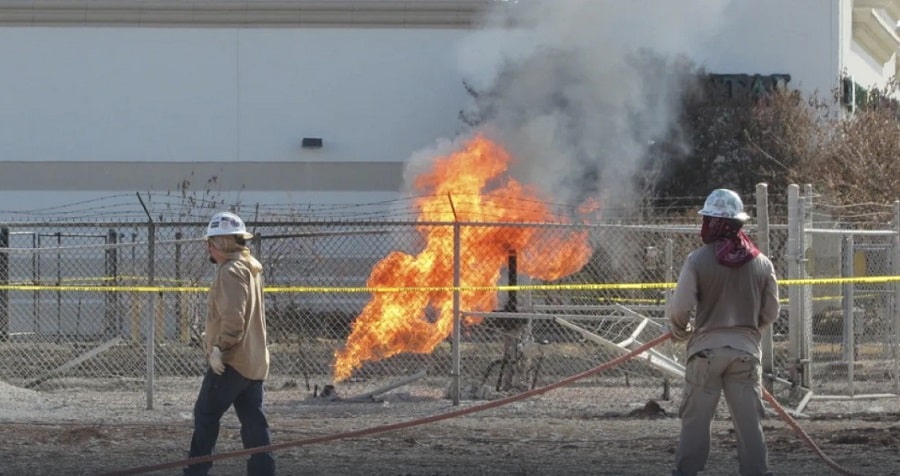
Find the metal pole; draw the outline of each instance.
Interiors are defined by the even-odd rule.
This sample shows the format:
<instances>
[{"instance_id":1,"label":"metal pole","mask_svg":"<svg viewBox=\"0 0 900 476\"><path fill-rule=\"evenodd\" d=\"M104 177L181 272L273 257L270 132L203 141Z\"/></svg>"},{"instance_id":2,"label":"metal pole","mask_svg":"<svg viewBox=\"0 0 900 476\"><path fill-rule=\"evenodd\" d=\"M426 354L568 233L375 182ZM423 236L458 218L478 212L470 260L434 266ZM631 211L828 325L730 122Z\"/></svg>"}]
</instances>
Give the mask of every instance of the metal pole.
<instances>
[{"instance_id":1,"label":"metal pole","mask_svg":"<svg viewBox=\"0 0 900 476\"><path fill-rule=\"evenodd\" d=\"M106 291L105 293L104 332L105 336L120 335L121 328L116 325L117 316L120 316L117 303L118 299L118 292ZM105 254L106 260L106 270L107 284L114 287L117 283L118 269L118 246L112 246L107 249ZM112 245L116 245L118 241L118 232L114 229L109 229L107 235L107 244Z\"/></svg>"},{"instance_id":2,"label":"metal pole","mask_svg":"<svg viewBox=\"0 0 900 476\"><path fill-rule=\"evenodd\" d=\"M801 314L803 334L801 357L803 383L806 388L812 388L813 383L812 366L812 346L813 342L812 319L812 286L807 284L801 287ZM806 229L813 228L813 190L811 184L806 184L804 188L805 192L799 201L800 209L800 232L798 236L799 244L800 274L801 278L808 278L808 260L806 256L806 250L812 246L812 237L807 235Z\"/></svg>"},{"instance_id":3,"label":"metal pole","mask_svg":"<svg viewBox=\"0 0 900 476\"><path fill-rule=\"evenodd\" d=\"M179 337L181 343L186 344L190 342L190 330L187 316L184 312L184 307L182 303L184 295L184 293L177 293L174 304L175 308L175 313ZM180 287L186 285L182 281L182 272L181 268L182 252L182 245L180 241L183 237L183 233L178 230L175 234L176 243L175 246L175 258L174 269L176 285Z\"/></svg>"},{"instance_id":4,"label":"metal pole","mask_svg":"<svg viewBox=\"0 0 900 476\"><path fill-rule=\"evenodd\" d=\"M41 310L42 304L41 291L37 289L34 294L35 295L34 308L34 329L35 335L39 340L43 340L42 322L43 320ZM41 254L35 250L34 254L37 258L35 284L43 284L41 266ZM42 236L39 232L35 233L36 239L36 244L33 248L40 249L42 246Z\"/></svg>"},{"instance_id":5,"label":"metal pole","mask_svg":"<svg viewBox=\"0 0 900 476\"><path fill-rule=\"evenodd\" d=\"M149 295L150 301L147 310L147 314L146 325L147 329L146 342L146 401L148 410L153 409L153 391L155 375L155 343L156 339L155 332L155 321L156 293L152 291ZM148 225L148 264L147 271L149 288L155 285L155 224L151 221Z\"/></svg>"},{"instance_id":6,"label":"metal pole","mask_svg":"<svg viewBox=\"0 0 900 476\"><path fill-rule=\"evenodd\" d=\"M156 293L151 291L146 322L147 329L146 340L146 370L145 387L147 410L153 409L153 392L155 373L155 324ZM147 268L148 286L152 287L155 282L155 238L156 228L151 215L139 193L138 192L137 197L148 218L148 263Z\"/></svg>"},{"instance_id":7,"label":"metal pole","mask_svg":"<svg viewBox=\"0 0 900 476\"><path fill-rule=\"evenodd\" d=\"M36 249L39 248L40 234L36 232L32 232L32 246L33 250L32 255L32 284L39 285L40 283L40 271L39 254ZM37 290L32 293L32 329L35 335L39 335L40 323L40 304L40 291Z\"/></svg>"},{"instance_id":8,"label":"metal pole","mask_svg":"<svg viewBox=\"0 0 900 476\"><path fill-rule=\"evenodd\" d=\"M9 297L8 290L5 288L0 291L0 341L4 342L8 341L10 336L9 321ZM9 284L9 255L5 252L0 252L0 284L5 286ZM5 249L9 248L9 227L2 227L0 230L0 248Z\"/></svg>"},{"instance_id":9,"label":"metal pole","mask_svg":"<svg viewBox=\"0 0 900 476\"><path fill-rule=\"evenodd\" d=\"M452 384L453 406L459 405L460 395L460 352L461 320L460 297L461 275L461 230L459 222L455 222L453 226L453 286L454 288L452 297L453 317L452 348Z\"/></svg>"},{"instance_id":10,"label":"metal pole","mask_svg":"<svg viewBox=\"0 0 900 476\"><path fill-rule=\"evenodd\" d=\"M843 332L843 356L847 366L848 389L851 396L855 394L854 384L855 364L855 351L856 347L855 338L854 297L854 287L852 283L843 283L842 288ZM842 278L853 278L854 239L852 235L845 235L842 239Z\"/></svg>"},{"instance_id":11,"label":"metal pole","mask_svg":"<svg viewBox=\"0 0 900 476\"><path fill-rule=\"evenodd\" d=\"M673 239L669 238L665 241L664 257L665 261L665 279L666 283L674 283L676 279L674 260L674 243ZM670 297L674 290L673 288L666 288L665 294L666 300Z\"/></svg>"},{"instance_id":12,"label":"metal pole","mask_svg":"<svg viewBox=\"0 0 900 476\"><path fill-rule=\"evenodd\" d=\"M900 355L898 355L898 345L900 345L900 282L895 282L893 296L893 329L891 347L891 354L893 365L893 392L896 394L900 393ZM892 240L892 270L895 277L900 276L900 201L894 201L894 217L893 221L895 233Z\"/></svg>"},{"instance_id":13,"label":"metal pole","mask_svg":"<svg viewBox=\"0 0 900 476\"><path fill-rule=\"evenodd\" d=\"M789 341L790 377L793 382L800 383L801 377L801 344L802 340L801 313L801 295L799 286L792 286L788 288L789 304L789 321L788 325ZM791 183L788 187L788 238L787 249L788 279L799 279L802 255L798 238L798 234L801 227L800 221L799 186Z\"/></svg>"},{"instance_id":14,"label":"metal pole","mask_svg":"<svg viewBox=\"0 0 900 476\"><path fill-rule=\"evenodd\" d=\"M55 341L58 343L61 342L62 338L61 293L59 288L62 284L61 279L61 253L57 252L56 257L56 269L57 273L56 288L57 286L56 295L56 300L57 304L56 308L57 320L57 329ZM55 235L57 239L57 245L58 249L61 248L61 239L62 235L61 232L56 232Z\"/></svg>"},{"instance_id":15,"label":"metal pole","mask_svg":"<svg viewBox=\"0 0 900 476\"><path fill-rule=\"evenodd\" d=\"M766 183L759 183L756 187L757 242L757 246L764 255L769 256L770 247L768 203L768 192ZM773 324L762 331L761 342L762 357L761 360L764 375L763 384L767 391L774 392L774 377L776 374L774 368L773 333Z\"/></svg>"},{"instance_id":16,"label":"metal pole","mask_svg":"<svg viewBox=\"0 0 900 476\"><path fill-rule=\"evenodd\" d=\"M140 339L141 324L140 319L140 295L135 291L129 292L130 302L130 325L131 341L135 344L139 343ZM136 254L137 246L137 233L133 231L131 234L132 239L131 254L131 263L128 276L130 276L129 280L133 285L142 284L136 277L139 273Z\"/></svg>"},{"instance_id":17,"label":"metal pole","mask_svg":"<svg viewBox=\"0 0 900 476\"><path fill-rule=\"evenodd\" d=\"M666 238L664 246L664 261L665 259L664 278L666 283L674 283L676 280L674 260L674 240L671 238ZM669 392L670 388L670 379L665 375L663 382L664 387L663 392L663 397L667 400L670 396ZM665 289L661 294L664 298L663 307L665 304L674 292L674 288L670 287Z\"/></svg>"}]
</instances>

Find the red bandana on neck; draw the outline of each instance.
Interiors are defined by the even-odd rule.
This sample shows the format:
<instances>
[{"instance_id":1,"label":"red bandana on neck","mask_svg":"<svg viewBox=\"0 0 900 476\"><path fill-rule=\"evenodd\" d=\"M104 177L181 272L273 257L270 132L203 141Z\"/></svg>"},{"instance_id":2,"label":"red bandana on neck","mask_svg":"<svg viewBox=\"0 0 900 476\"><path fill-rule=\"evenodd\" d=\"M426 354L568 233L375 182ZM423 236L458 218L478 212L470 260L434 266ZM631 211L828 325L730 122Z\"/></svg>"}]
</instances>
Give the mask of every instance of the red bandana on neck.
<instances>
[{"instance_id":1,"label":"red bandana on neck","mask_svg":"<svg viewBox=\"0 0 900 476\"><path fill-rule=\"evenodd\" d=\"M726 218L703 216L701 231L701 238L705 244L715 244L717 260L720 264L730 267L739 267L755 258L761 252L741 229L742 223Z\"/></svg>"}]
</instances>

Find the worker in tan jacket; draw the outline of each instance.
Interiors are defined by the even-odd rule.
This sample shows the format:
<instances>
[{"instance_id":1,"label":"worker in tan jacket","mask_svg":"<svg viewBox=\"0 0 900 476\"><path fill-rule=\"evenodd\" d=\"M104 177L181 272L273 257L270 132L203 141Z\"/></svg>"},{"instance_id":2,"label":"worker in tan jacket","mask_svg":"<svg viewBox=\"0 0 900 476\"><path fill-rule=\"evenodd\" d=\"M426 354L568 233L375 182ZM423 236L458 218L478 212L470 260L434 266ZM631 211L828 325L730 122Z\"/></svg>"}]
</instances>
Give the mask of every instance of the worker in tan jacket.
<instances>
[{"instance_id":1,"label":"worker in tan jacket","mask_svg":"<svg viewBox=\"0 0 900 476\"><path fill-rule=\"evenodd\" d=\"M681 431L676 451L674 476L693 476L705 467L710 451L711 425L720 397L723 392L735 430L740 476L770 475L761 419L764 413L761 397L761 331L778 317L778 288L773 265L757 248L741 229L748 217L738 194L728 189L716 189L709 196L699 213L702 217L701 237L704 245L689 254L681 270L673 295L667 300L666 313L674 339L687 342L684 394L680 407Z\"/></svg>"},{"instance_id":2,"label":"worker in tan jacket","mask_svg":"<svg viewBox=\"0 0 900 476\"><path fill-rule=\"evenodd\" d=\"M244 449L271 445L271 435L263 407L264 394L263 383L268 374L269 365L262 277L262 265L251 255L245 241L252 237L241 219L233 213L221 212L214 215L208 225L205 237L210 260L217 265L216 276L209 290L205 338L205 345L208 365L194 409L194 428L189 455L193 457L210 455L214 449L219 431L221 418L232 404L241 424L241 436ZM269 476L275 474L275 462L270 452L260 452L250 456L247 462L247 475ZM212 466L211 461L190 465L183 470L185 475L206 475Z\"/></svg>"}]
</instances>

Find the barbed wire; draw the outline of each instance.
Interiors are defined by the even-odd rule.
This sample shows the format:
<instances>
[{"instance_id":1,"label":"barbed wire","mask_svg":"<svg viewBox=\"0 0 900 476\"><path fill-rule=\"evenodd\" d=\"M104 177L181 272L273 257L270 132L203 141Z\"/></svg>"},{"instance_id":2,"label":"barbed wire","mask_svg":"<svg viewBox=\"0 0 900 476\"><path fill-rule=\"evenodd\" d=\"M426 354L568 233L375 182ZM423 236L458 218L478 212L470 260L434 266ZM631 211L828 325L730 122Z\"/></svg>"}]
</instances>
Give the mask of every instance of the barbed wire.
<instances>
[{"instance_id":1,"label":"barbed wire","mask_svg":"<svg viewBox=\"0 0 900 476\"><path fill-rule=\"evenodd\" d=\"M141 194L144 204L136 194L119 193L53 206L13 209L0 207L0 223L99 223L108 222L146 224L149 218L156 223L204 223L214 211L231 210L243 216L246 221L322 222L347 221L416 221L421 215L452 214L451 200L447 197L413 195L364 203L308 203L296 202L250 203L207 196L191 196L168 193ZM492 197L490 209L471 205L473 197L454 196L457 212L466 214L468 221L502 221L505 215L534 210L546 210L545 221L563 223L586 218L593 220L614 220L623 223L691 222L696 220L696 213L705 198L689 196L650 198L631 204L617 204L601 203L596 212L581 213L577 204L517 197ZM814 208L811 212L816 220L857 223L864 221L888 223L893 221L893 204L867 202L851 204L833 203L825 194L817 193L812 196ZM787 208L773 203L769 211L770 220L786 221ZM755 216L756 205L748 199L744 209ZM426 203L446 203L446 209L436 209Z\"/></svg>"}]
</instances>

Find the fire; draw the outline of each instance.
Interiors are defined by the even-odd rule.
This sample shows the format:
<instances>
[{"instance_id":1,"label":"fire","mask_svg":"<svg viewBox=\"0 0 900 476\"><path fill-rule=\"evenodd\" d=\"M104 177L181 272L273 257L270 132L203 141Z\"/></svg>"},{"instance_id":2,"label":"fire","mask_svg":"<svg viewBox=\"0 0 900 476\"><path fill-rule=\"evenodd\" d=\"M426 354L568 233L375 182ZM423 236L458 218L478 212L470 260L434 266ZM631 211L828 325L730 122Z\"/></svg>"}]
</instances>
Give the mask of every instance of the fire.
<instances>
[{"instance_id":1,"label":"fire","mask_svg":"<svg viewBox=\"0 0 900 476\"><path fill-rule=\"evenodd\" d=\"M453 276L453 226L419 226L424 239L423 249L415 256L395 250L375 265L366 284L371 288L398 288L402 291L374 292L371 300L356 319L344 348L337 352L333 369L336 383L345 379L365 362L387 358L402 353L429 353L451 334L453 326L452 292ZM414 183L416 190L428 195L417 199L418 222L546 223L560 221L541 200L538 191L509 177L506 173L512 159L506 149L482 136L475 136L460 150L437 160L430 171L418 177ZM497 290L484 289L497 284L511 252L518 254L518 272L543 280L555 280L580 270L592 255L586 231L568 231L562 234L559 229L519 226L462 226L461 230L460 305L462 310L484 312L496 309L498 302ZM479 319L468 318L464 325L478 324Z\"/></svg>"}]
</instances>

